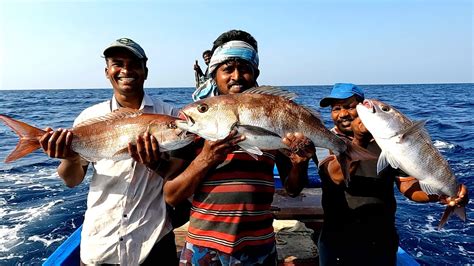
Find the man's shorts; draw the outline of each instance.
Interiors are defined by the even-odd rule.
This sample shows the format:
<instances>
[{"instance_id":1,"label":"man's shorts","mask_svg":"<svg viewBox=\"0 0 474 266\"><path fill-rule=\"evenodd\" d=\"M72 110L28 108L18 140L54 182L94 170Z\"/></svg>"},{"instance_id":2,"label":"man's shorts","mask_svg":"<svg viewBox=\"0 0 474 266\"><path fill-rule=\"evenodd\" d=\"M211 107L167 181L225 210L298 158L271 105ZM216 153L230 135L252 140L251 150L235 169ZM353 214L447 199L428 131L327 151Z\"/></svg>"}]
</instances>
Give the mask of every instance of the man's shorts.
<instances>
[{"instance_id":1,"label":"man's shorts","mask_svg":"<svg viewBox=\"0 0 474 266\"><path fill-rule=\"evenodd\" d=\"M253 246L233 254L227 254L212 248L197 246L186 242L181 253L179 265L207 265L211 266L230 265L277 265L277 255L275 242L269 245L254 247Z\"/></svg>"}]
</instances>

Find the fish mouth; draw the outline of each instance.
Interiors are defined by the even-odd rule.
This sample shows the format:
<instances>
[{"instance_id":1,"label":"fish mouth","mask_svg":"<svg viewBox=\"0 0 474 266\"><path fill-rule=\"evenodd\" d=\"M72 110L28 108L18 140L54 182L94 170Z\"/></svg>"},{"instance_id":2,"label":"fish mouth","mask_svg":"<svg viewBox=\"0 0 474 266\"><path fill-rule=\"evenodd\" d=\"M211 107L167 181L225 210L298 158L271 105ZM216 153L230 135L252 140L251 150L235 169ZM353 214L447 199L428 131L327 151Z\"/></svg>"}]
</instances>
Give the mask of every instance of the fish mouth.
<instances>
[{"instance_id":1,"label":"fish mouth","mask_svg":"<svg viewBox=\"0 0 474 266\"><path fill-rule=\"evenodd\" d=\"M183 140L194 139L196 135L193 133L185 130L181 130L177 135L179 138Z\"/></svg>"},{"instance_id":2,"label":"fish mouth","mask_svg":"<svg viewBox=\"0 0 474 266\"><path fill-rule=\"evenodd\" d=\"M179 111L179 115L178 117L182 120L186 120L187 124L191 126L193 126L195 124L195 120L190 116L188 116L185 112L181 111L180 113Z\"/></svg>"},{"instance_id":3,"label":"fish mouth","mask_svg":"<svg viewBox=\"0 0 474 266\"><path fill-rule=\"evenodd\" d=\"M373 103L369 100L364 100L362 104L364 106L368 109L371 109L372 113L375 113L376 111L376 110Z\"/></svg>"}]
</instances>

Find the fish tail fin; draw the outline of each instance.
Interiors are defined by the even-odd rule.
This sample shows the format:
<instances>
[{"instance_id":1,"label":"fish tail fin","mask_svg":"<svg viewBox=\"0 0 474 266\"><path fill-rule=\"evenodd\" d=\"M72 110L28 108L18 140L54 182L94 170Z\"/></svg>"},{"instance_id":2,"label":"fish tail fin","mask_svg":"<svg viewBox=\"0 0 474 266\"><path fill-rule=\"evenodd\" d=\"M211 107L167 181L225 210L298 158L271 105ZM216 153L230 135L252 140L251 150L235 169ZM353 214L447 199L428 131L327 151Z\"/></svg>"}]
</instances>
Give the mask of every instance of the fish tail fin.
<instances>
[{"instance_id":1,"label":"fish tail fin","mask_svg":"<svg viewBox=\"0 0 474 266\"><path fill-rule=\"evenodd\" d=\"M19 136L19 141L15 149L6 157L5 162L8 163L23 157L41 147L39 142L39 138L47 132L40 129L32 126L20 121L16 120L4 115L0 115L0 120L4 122L8 126Z\"/></svg>"},{"instance_id":2,"label":"fish tail fin","mask_svg":"<svg viewBox=\"0 0 474 266\"><path fill-rule=\"evenodd\" d=\"M455 214L464 222L465 222L467 217L466 214L466 210L464 206L460 207L456 207L454 211Z\"/></svg>"},{"instance_id":3,"label":"fish tail fin","mask_svg":"<svg viewBox=\"0 0 474 266\"><path fill-rule=\"evenodd\" d=\"M350 181L350 173L349 169L352 162L360 161L365 160L376 160L378 157L366 149L361 147L357 145L352 144L352 142L345 140L347 148L344 152L336 156L337 159L341 167L341 170L345 178L346 184Z\"/></svg>"},{"instance_id":4,"label":"fish tail fin","mask_svg":"<svg viewBox=\"0 0 474 266\"><path fill-rule=\"evenodd\" d=\"M446 223L448 219L453 213L457 215L462 221L466 221L466 211L464 206L459 207L453 206L447 206L441 218L438 226L438 230L440 230Z\"/></svg>"},{"instance_id":5,"label":"fish tail fin","mask_svg":"<svg viewBox=\"0 0 474 266\"><path fill-rule=\"evenodd\" d=\"M442 216L438 225L438 230L440 230L446 223L451 214L454 212L455 207L451 206L447 206Z\"/></svg>"}]
</instances>

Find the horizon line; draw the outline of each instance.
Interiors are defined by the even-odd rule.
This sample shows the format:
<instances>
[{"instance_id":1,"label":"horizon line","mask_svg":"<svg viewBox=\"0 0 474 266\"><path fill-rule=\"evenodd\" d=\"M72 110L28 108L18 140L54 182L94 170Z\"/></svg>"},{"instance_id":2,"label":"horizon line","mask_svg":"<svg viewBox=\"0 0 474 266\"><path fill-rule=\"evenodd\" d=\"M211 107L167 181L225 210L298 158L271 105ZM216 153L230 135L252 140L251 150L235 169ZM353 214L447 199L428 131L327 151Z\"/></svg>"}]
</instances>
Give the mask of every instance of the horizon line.
<instances>
[{"instance_id":1,"label":"horizon line","mask_svg":"<svg viewBox=\"0 0 474 266\"><path fill-rule=\"evenodd\" d=\"M365 84L353 83L359 86L364 86L397 85L443 85L466 84L474 84L474 82L444 82L440 83L434 82L432 83L375 83ZM99 87L93 87L91 88L12 88L0 88L1 91L28 90L99 90L112 89L112 87L103 88ZM328 86L332 86L335 84L305 85L273 85L265 84L265 86L284 87L301 87L310 86L321 87ZM174 87L163 86L165 87L144 87L144 89L184 89L195 88L194 86Z\"/></svg>"}]
</instances>

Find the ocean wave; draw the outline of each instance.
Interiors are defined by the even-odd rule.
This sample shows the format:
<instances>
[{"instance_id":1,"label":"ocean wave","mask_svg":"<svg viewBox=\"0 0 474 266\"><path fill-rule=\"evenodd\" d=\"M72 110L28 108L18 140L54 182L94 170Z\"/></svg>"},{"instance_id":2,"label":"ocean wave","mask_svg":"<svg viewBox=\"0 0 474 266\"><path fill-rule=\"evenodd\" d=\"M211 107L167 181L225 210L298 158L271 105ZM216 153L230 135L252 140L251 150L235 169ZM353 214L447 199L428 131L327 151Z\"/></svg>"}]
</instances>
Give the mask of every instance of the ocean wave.
<instances>
[{"instance_id":1,"label":"ocean wave","mask_svg":"<svg viewBox=\"0 0 474 266\"><path fill-rule=\"evenodd\" d=\"M21 245L25 243L25 239L35 241L41 241L39 235L36 239L32 236L28 237L25 231L29 227L34 225L36 221L41 220L47 216L50 211L55 205L63 203L65 200L56 200L46 204L42 204L38 206L26 208L22 206L13 206L19 209L14 209L10 206L7 208L0 208L0 212L4 224L0 226L0 256L6 256L2 252L10 252ZM53 243L62 239L48 239L43 239L48 246ZM29 238L33 237L33 239Z\"/></svg>"},{"instance_id":2,"label":"ocean wave","mask_svg":"<svg viewBox=\"0 0 474 266\"><path fill-rule=\"evenodd\" d=\"M44 204L38 206L23 208L25 207L20 205L18 209L13 209L9 208L3 211L3 218L11 224L26 224L38 218L43 218L44 215L49 212L51 208L58 204L64 203L65 200L59 199L54 201Z\"/></svg>"},{"instance_id":3,"label":"ocean wave","mask_svg":"<svg viewBox=\"0 0 474 266\"><path fill-rule=\"evenodd\" d=\"M25 226L22 224L15 224L17 225L9 226L3 226L5 225L0 226L0 252L7 252L16 247L21 245L24 240L24 238L19 236L18 234Z\"/></svg>"},{"instance_id":4,"label":"ocean wave","mask_svg":"<svg viewBox=\"0 0 474 266\"><path fill-rule=\"evenodd\" d=\"M58 160L49 158L40 150L10 164L0 163L0 260L0 264L12 265L23 264L39 264L60 244L58 239L64 238L72 233L82 222L85 209L88 186L87 179L76 189L68 189L58 177L56 171ZM413 120L428 119L427 126L435 145L447 159L458 178L474 191L473 183L469 180L474 176L474 128L469 110L474 106L471 99L473 95L472 84L431 84L427 85L365 85L368 97L381 99L397 107ZM412 202L396 191L397 209L396 225L400 235L400 245L410 254L416 257L421 264L434 265L472 264L474 236L474 212L472 199L466 209L469 220L465 223L456 217L451 217L441 231L436 229L444 207L436 203L421 204ZM111 90L72 90L42 91L13 91L3 93L0 113L7 114L41 128L48 126L55 128L69 126L77 115L87 107L110 98ZM309 106L321 112L325 126L329 127L333 125L328 108L320 108L317 101L329 93L331 86L295 86L288 89L298 94L297 102ZM192 87L162 90L146 89L152 97L160 98L177 106L182 106L190 101ZM9 128L0 125L0 160L2 160L15 148L18 138ZM45 104L55 106L54 110L44 108ZM6 246L14 248L4 252ZM317 171L313 166L310 175ZM40 212L35 217L31 212Z\"/></svg>"}]
</instances>

